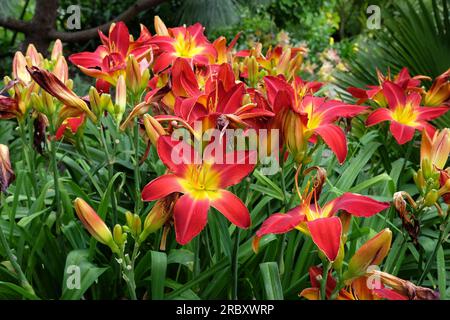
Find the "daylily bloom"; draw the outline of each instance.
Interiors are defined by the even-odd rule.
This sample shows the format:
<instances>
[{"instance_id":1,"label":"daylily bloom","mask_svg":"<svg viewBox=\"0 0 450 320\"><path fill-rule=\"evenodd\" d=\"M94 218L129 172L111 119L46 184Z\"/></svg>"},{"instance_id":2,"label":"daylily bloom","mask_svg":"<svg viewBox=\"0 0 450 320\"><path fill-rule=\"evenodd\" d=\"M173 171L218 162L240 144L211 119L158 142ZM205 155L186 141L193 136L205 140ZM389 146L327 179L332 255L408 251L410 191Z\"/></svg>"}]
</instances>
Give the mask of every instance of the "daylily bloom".
<instances>
[{"instance_id":1,"label":"daylily bloom","mask_svg":"<svg viewBox=\"0 0 450 320\"><path fill-rule=\"evenodd\" d=\"M396 292L396 291L386 287L381 283L379 284L379 288L370 289L368 284L370 280L367 276L362 276L355 279L347 286L337 292L336 299L339 300L379 300L383 299L392 300L406 300L409 299L405 296ZM312 287L304 289L298 296L311 300L320 300L321 296L320 292L321 284L319 280L323 274L322 268L318 267L310 267L309 272L310 280ZM326 299L330 299L337 285L336 281L330 272L327 278L326 289Z\"/></svg>"},{"instance_id":2,"label":"daylily bloom","mask_svg":"<svg viewBox=\"0 0 450 320\"><path fill-rule=\"evenodd\" d=\"M266 86L267 96L270 103L276 115L273 120L273 125L281 130L284 141L288 149L293 155L297 162L302 162L305 156L308 139L315 143L319 135L336 155L340 163L343 163L347 154L347 146L345 134L341 128L333 123L341 117L347 118L355 116L366 110L366 107L350 105L339 101L312 96L320 87L321 83L307 83L297 77L293 82L291 87L282 77L276 77L268 76L264 78Z\"/></svg>"},{"instance_id":3,"label":"daylily bloom","mask_svg":"<svg viewBox=\"0 0 450 320\"><path fill-rule=\"evenodd\" d=\"M269 234L280 234L296 229L311 237L313 241L329 260L333 262L337 258L341 243L342 229L341 220L336 215L340 209L358 217L369 217L374 215L389 207L390 203L377 201L369 197L351 193L346 193L321 207L317 203L311 204L311 200L315 192L314 188L310 193L303 197L300 205L292 209L286 213L275 213L265 220L256 234L255 241L256 247L259 240L262 236Z\"/></svg>"},{"instance_id":4,"label":"daylily bloom","mask_svg":"<svg viewBox=\"0 0 450 320\"><path fill-rule=\"evenodd\" d=\"M141 32L140 36L137 40L133 40L126 25L122 22L118 22L111 25L108 37L99 30L99 34L102 44L93 52L84 52L73 54L69 57L69 61L76 65L81 71L89 76L105 81L115 86L117 80L120 75L125 73L127 62L127 58L132 54L139 63L144 58L152 51L152 46L150 43L151 35L147 28L141 25Z\"/></svg>"},{"instance_id":5,"label":"daylily bloom","mask_svg":"<svg viewBox=\"0 0 450 320\"><path fill-rule=\"evenodd\" d=\"M202 121L204 130L213 127L223 128L229 125L232 127L247 127L253 119L257 118L274 116L272 112L261 108L256 104L250 101L245 101L248 97L244 83L240 82L236 83L234 75L229 64L223 64L217 67L215 73L210 75L204 80L204 84L200 84L196 75L189 64L187 60L180 58L174 62L172 69L172 91L176 99L174 110L175 115L192 124L196 121Z\"/></svg>"},{"instance_id":6,"label":"daylily bloom","mask_svg":"<svg viewBox=\"0 0 450 320\"><path fill-rule=\"evenodd\" d=\"M236 53L236 57L244 57L247 59L242 63L243 69L241 72L241 76L247 78L250 72L247 61L253 57L257 65L257 72L260 68L265 71L263 74L273 76L284 75L288 81L289 80L293 79L301 66L303 61L303 55L305 52L304 48L293 48L277 46L268 50L265 55L261 52L262 46L261 44L257 44L252 50L243 50Z\"/></svg>"},{"instance_id":7,"label":"daylily bloom","mask_svg":"<svg viewBox=\"0 0 450 320\"><path fill-rule=\"evenodd\" d=\"M67 130L71 132L69 133L75 134L83 123L84 123L85 119L85 115L83 114L77 117L72 117L66 118L58 128L56 131L55 136L56 139L59 140L62 138L66 131Z\"/></svg>"},{"instance_id":8,"label":"daylily bloom","mask_svg":"<svg viewBox=\"0 0 450 320\"><path fill-rule=\"evenodd\" d=\"M449 79L450 75L450 69L449 69L441 75L436 78L431 87L426 93L424 97L423 96L423 101L424 105L431 106L441 106L444 104L448 104L448 100L450 99L450 83Z\"/></svg>"},{"instance_id":9,"label":"daylily bloom","mask_svg":"<svg viewBox=\"0 0 450 320\"><path fill-rule=\"evenodd\" d=\"M217 51L204 35L204 28L201 24L197 23L188 27L165 28L165 35L156 35L151 39L151 43L155 45L159 48L155 54L155 61L153 67L154 73L160 73L169 67L179 57L189 59L193 64L200 65L207 65L214 62L217 56Z\"/></svg>"},{"instance_id":10,"label":"daylily bloom","mask_svg":"<svg viewBox=\"0 0 450 320\"><path fill-rule=\"evenodd\" d=\"M371 270L367 275L378 277L383 285L387 287L392 291L396 293L396 295L404 297L403 300L439 300L439 292L434 291L431 289L424 287L418 286L413 283L384 272L376 270Z\"/></svg>"},{"instance_id":11,"label":"daylily bloom","mask_svg":"<svg viewBox=\"0 0 450 320\"><path fill-rule=\"evenodd\" d=\"M10 161L9 150L8 146L4 145L5 144L0 144L0 191L5 193L7 189L10 184L14 181L15 177L14 171L12 169Z\"/></svg>"},{"instance_id":12,"label":"daylily bloom","mask_svg":"<svg viewBox=\"0 0 450 320\"><path fill-rule=\"evenodd\" d=\"M262 225L256 235L256 241L264 235L274 233L274 234L285 233L294 229L298 229L306 234L311 236L316 245L323 251L330 261L334 261L337 256L339 248L342 230L341 222L339 218L334 216L339 210L344 210L356 216L360 216L369 217L383 210L389 206L388 204L379 202L368 197L347 193L342 196L328 203L322 208L309 204L310 199L306 199L303 204L293 209L286 213L276 213L269 217ZM370 208L368 212L362 208L367 205ZM309 194L308 198L312 197Z\"/></svg>"},{"instance_id":13,"label":"daylily bloom","mask_svg":"<svg viewBox=\"0 0 450 320\"><path fill-rule=\"evenodd\" d=\"M363 244L356 252L349 261L347 270L344 274L344 278L346 279L346 282L350 282L354 279L364 275L367 271L370 266L379 265L384 259L387 255L390 249L392 238L392 232L387 228L378 233L378 234Z\"/></svg>"},{"instance_id":14,"label":"daylily bloom","mask_svg":"<svg viewBox=\"0 0 450 320\"><path fill-rule=\"evenodd\" d=\"M377 68L377 73L379 84L377 85L368 85L366 90L358 88L351 87L346 90L354 96L352 97L358 98L357 104L361 104L370 99L376 102L380 107L386 107L388 102L385 95L383 91L383 86L385 82L392 82L399 86L403 90L409 93L413 91L420 93L424 92L422 88L420 88L421 80L428 80L429 77L418 75L420 76L411 77L407 68L405 67L394 77L391 76L390 70L388 70L388 74L385 77Z\"/></svg>"},{"instance_id":15,"label":"daylily bloom","mask_svg":"<svg viewBox=\"0 0 450 320\"><path fill-rule=\"evenodd\" d=\"M434 135L435 129L428 121L436 118L446 113L450 109L446 107L420 107L421 97L416 91L409 94L405 94L401 87L391 82L385 82L383 85L383 93L387 100L388 104L388 108L379 108L372 112L367 119L366 124L372 126L384 121L390 121L390 131L399 144L403 144L413 139L415 130L426 130L430 136Z\"/></svg>"},{"instance_id":16,"label":"daylily bloom","mask_svg":"<svg viewBox=\"0 0 450 320\"><path fill-rule=\"evenodd\" d=\"M170 136L161 136L158 141L157 151L160 158L169 169L169 173L155 179L145 186L142 192L142 200L147 201L153 201L174 193L184 194L175 202L173 213L177 242L183 245L189 242L206 226L208 211L211 206L215 208L234 224L241 228L248 228L250 224L250 216L247 208L239 198L225 188L237 184L253 170L254 164L249 163L253 154L249 152L237 152L227 155L227 160L230 155L236 164L220 164L209 159L203 159L196 150L185 142L173 141Z\"/></svg>"},{"instance_id":17,"label":"daylily bloom","mask_svg":"<svg viewBox=\"0 0 450 320\"><path fill-rule=\"evenodd\" d=\"M110 230L101 218L97 214L95 211L87 202L80 198L76 198L74 202L74 207L77 215L85 227L94 238L98 241L110 247L113 252L118 252L118 245L114 242L112 234Z\"/></svg>"}]
</instances>

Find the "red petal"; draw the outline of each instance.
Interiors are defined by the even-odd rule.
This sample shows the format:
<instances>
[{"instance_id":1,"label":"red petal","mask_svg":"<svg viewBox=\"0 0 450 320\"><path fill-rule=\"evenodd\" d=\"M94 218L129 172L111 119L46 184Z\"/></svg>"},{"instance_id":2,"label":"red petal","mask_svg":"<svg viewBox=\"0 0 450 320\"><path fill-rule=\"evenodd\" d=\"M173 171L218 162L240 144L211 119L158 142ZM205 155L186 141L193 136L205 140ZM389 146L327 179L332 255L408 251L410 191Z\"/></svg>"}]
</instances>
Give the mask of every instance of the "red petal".
<instances>
[{"instance_id":1,"label":"red petal","mask_svg":"<svg viewBox=\"0 0 450 320\"><path fill-rule=\"evenodd\" d=\"M223 97L219 97L217 108L217 112L228 114L226 113L232 114L238 109L242 106L242 100L245 92L245 88L243 83L241 83L236 85L228 92Z\"/></svg>"},{"instance_id":2,"label":"red petal","mask_svg":"<svg viewBox=\"0 0 450 320\"><path fill-rule=\"evenodd\" d=\"M172 174L167 174L159 177L155 179L149 183L143 188L142 193L142 197L143 201L151 201L156 200L175 192L179 192L183 191L183 190L179 182L179 178Z\"/></svg>"},{"instance_id":3,"label":"red petal","mask_svg":"<svg viewBox=\"0 0 450 320\"><path fill-rule=\"evenodd\" d=\"M155 60L155 62L153 66L153 70L156 74L161 72L162 71L163 71L170 66L173 60L173 55L167 52L164 52L158 56Z\"/></svg>"},{"instance_id":4,"label":"red petal","mask_svg":"<svg viewBox=\"0 0 450 320\"><path fill-rule=\"evenodd\" d=\"M205 226L207 222L207 216L209 208L209 202L207 199L203 200L196 200L191 198L189 194L186 194L179 198L174 207L174 222L176 235L176 239L179 244L184 245L191 241L196 235L198 235Z\"/></svg>"},{"instance_id":5,"label":"red petal","mask_svg":"<svg viewBox=\"0 0 450 320\"><path fill-rule=\"evenodd\" d=\"M126 58L128 54L128 51L130 43L130 36L129 31L126 25L122 21L118 21L112 29L109 40L114 44L116 50L121 53L123 58Z\"/></svg>"},{"instance_id":6,"label":"red petal","mask_svg":"<svg viewBox=\"0 0 450 320\"><path fill-rule=\"evenodd\" d=\"M386 121L391 121L392 119L391 111L385 108L381 108L372 112L368 117L366 121L366 125L368 126L372 126L381 122Z\"/></svg>"},{"instance_id":7,"label":"red petal","mask_svg":"<svg viewBox=\"0 0 450 320\"><path fill-rule=\"evenodd\" d=\"M192 146L183 141L174 141L171 136L162 136L158 139L157 146L157 150L159 157L164 164L168 167L170 171L176 174L181 175L185 172L187 165L196 163L201 164L201 157L197 154Z\"/></svg>"},{"instance_id":8,"label":"red petal","mask_svg":"<svg viewBox=\"0 0 450 320\"><path fill-rule=\"evenodd\" d=\"M257 161L257 156L256 151L237 151L229 153L225 154L225 159L222 159L223 164L215 163L212 168L220 174L220 188L226 188L233 185L237 184L240 182L253 171ZM218 162L217 158L215 162Z\"/></svg>"},{"instance_id":9,"label":"red petal","mask_svg":"<svg viewBox=\"0 0 450 320\"><path fill-rule=\"evenodd\" d=\"M237 196L230 192L226 190L220 190L220 197L211 202L211 206L212 206L220 212L231 222L237 226L241 228L247 228L250 226L251 222L249 211L242 201Z\"/></svg>"},{"instance_id":10,"label":"red petal","mask_svg":"<svg viewBox=\"0 0 450 320\"><path fill-rule=\"evenodd\" d=\"M330 216L338 211L343 210L355 216L362 217L369 217L373 215L382 211L390 206L390 202L381 202L373 199L369 197L357 194L350 193L346 193L341 196L331 201L332 207Z\"/></svg>"},{"instance_id":11,"label":"red petal","mask_svg":"<svg viewBox=\"0 0 450 320\"><path fill-rule=\"evenodd\" d=\"M292 230L297 226L303 221L305 220L305 216L300 213L300 207L297 207L286 213L277 213L273 214L265 220L256 234L259 237L269 234L280 234L288 232Z\"/></svg>"},{"instance_id":12,"label":"red petal","mask_svg":"<svg viewBox=\"0 0 450 320\"><path fill-rule=\"evenodd\" d=\"M449 108L445 107L420 107L419 110L419 119L422 120L431 120L441 116L445 114L449 111Z\"/></svg>"},{"instance_id":13,"label":"red petal","mask_svg":"<svg viewBox=\"0 0 450 320\"><path fill-rule=\"evenodd\" d=\"M414 127L407 126L402 124L395 121L392 121L390 126L390 130L391 132L398 144L402 145L411 140L412 140L414 135L415 129Z\"/></svg>"},{"instance_id":14,"label":"red petal","mask_svg":"<svg viewBox=\"0 0 450 320\"><path fill-rule=\"evenodd\" d=\"M408 298L398 293L391 289L383 288L381 289L373 289L374 293L375 293L382 298L389 300L408 300Z\"/></svg>"},{"instance_id":15,"label":"red petal","mask_svg":"<svg viewBox=\"0 0 450 320\"><path fill-rule=\"evenodd\" d=\"M200 92L198 86L197 80L191 66L187 60L182 58L177 58L172 67L172 89L175 96L190 97L197 96Z\"/></svg>"},{"instance_id":16,"label":"red petal","mask_svg":"<svg viewBox=\"0 0 450 320\"><path fill-rule=\"evenodd\" d=\"M383 83L383 93L387 100L390 108L394 109L398 106L404 106L406 102L406 95L402 88L391 82L387 81Z\"/></svg>"},{"instance_id":17,"label":"red petal","mask_svg":"<svg viewBox=\"0 0 450 320\"><path fill-rule=\"evenodd\" d=\"M347 154L347 143L345 135L341 128L335 125L330 124L328 125L324 125L319 127L314 130L319 136L321 136L324 141L331 149L335 153L338 160L341 164L344 162Z\"/></svg>"},{"instance_id":18,"label":"red petal","mask_svg":"<svg viewBox=\"0 0 450 320\"><path fill-rule=\"evenodd\" d=\"M318 247L327 257L330 261L334 261L338 255L340 244L342 229L341 220L337 217L332 217L328 218L322 218L316 219L307 223L308 228L311 234L312 240Z\"/></svg>"}]
</instances>

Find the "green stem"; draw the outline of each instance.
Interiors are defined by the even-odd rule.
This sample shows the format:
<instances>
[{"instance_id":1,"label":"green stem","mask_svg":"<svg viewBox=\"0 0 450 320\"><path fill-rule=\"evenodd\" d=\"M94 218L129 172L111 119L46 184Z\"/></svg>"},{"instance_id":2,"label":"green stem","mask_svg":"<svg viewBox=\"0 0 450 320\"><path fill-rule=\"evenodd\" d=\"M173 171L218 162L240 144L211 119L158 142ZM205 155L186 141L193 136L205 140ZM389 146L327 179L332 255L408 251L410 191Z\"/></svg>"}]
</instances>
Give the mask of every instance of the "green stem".
<instances>
[{"instance_id":1,"label":"green stem","mask_svg":"<svg viewBox=\"0 0 450 320\"><path fill-rule=\"evenodd\" d=\"M325 261L322 263L323 267L323 273L322 277L320 290L321 296L321 300L325 300L327 299L326 292L326 287L328 278L328 274L331 268L332 264L331 262L327 260L325 263Z\"/></svg>"},{"instance_id":2,"label":"green stem","mask_svg":"<svg viewBox=\"0 0 450 320\"><path fill-rule=\"evenodd\" d=\"M285 211L286 213L289 208L288 196L287 194L285 176L285 169L284 164L285 166L284 160L281 166L281 186L283 193L283 199L284 213ZM286 239L287 235L285 232L282 236L280 247L278 262L280 270L280 274L284 274L284 253L286 245Z\"/></svg>"},{"instance_id":3,"label":"green stem","mask_svg":"<svg viewBox=\"0 0 450 320\"><path fill-rule=\"evenodd\" d=\"M0 226L0 242L2 245L11 264L15 271L18 276L18 277L20 284L26 291L35 296L35 294L34 290L26 278L19 264L17 263L15 255L12 252L7 241L2 228Z\"/></svg>"},{"instance_id":4,"label":"green stem","mask_svg":"<svg viewBox=\"0 0 450 320\"><path fill-rule=\"evenodd\" d=\"M30 160L30 155L32 151L30 147L30 143L27 140L26 135L25 118L24 120L20 120L18 121L21 140L22 142L22 150L24 159L29 171L30 171L31 184L34 192L35 197L38 197L38 190L36 181L35 170L33 161Z\"/></svg>"},{"instance_id":5,"label":"green stem","mask_svg":"<svg viewBox=\"0 0 450 320\"><path fill-rule=\"evenodd\" d=\"M134 148L135 158L134 169L135 191L136 195L135 202L135 213L139 215L139 214L141 207L142 202L141 200L140 179L140 175L139 142L139 124L136 120L134 127Z\"/></svg>"},{"instance_id":6,"label":"green stem","mask_svg":"<svg viewBox=\"0 0 450 320\"><path fill-rule=\"evenodd\" d=\"M440 231L438 239L431 255L427 261L423 272L421 276L418 281L417 285L421 285L429 271L434 260L440 245L443 243L448 233L449 222L450 214L448 211L445 218L440 227Z\"/></svg>"},{"instance_id":7,"label":"green stem","mask_svg":"<svg viewBox=\"0 0 450 320\"><path fill-rule=\"evenodd\" d=\"M56 207L56 224L57 230L59 233L59 228L62 210L61 212L61 200L59 184L59 174L57 164L56 144L56 140L54 138L54 132L53 130L50 147L51 145L51 162L53 174L54 182L55 197Z\"/></svg>"},{"instance_id":8,"label":"green stem","mask_svg":"<svg viewBox=\"0 0 450 320\"><path fill-rule=\"evenodd\" d=\"M234 300L238 300L238 278L239 264L238 257L239 253L240 235L240 229L236 229L236 235L235 244L232 257L232 264L233 284L233 292L232 299Z\"/></svg>"},{"instance_id":9,"label":"green stem","mask_svg":"<svg viewBox=\"0 0 450 320\"><path fill-rule=\"evenodd\" d=\"M105 136L106 134L106 130L105 130L103 125L102 124L102 129L100 133L101 141L101 143L104 149L106 160L107 158L108 176L110 182L114 175L114 159L110 154L106 140ZM118 219L117 204L116 196L114 188L112 188L111 195L111 199L113 215L113 225L117 224Z\"/></svg>"},{"instance_id":10,"label":"green stem","mask_svg":"<svg viewBox=\"0 0 450 320\"><path fill-rule=\"evenodd\" d=\"M119 255L121 260L122 260L123 277L127 285L131 300L137 300L136 290L136 286L134 273L134 269L135 259L136 259L139 247L138 243L136 242L134 246L134 247L131 259L127 258L123 253L123 252Z\"/></svg>"}]
</instances>

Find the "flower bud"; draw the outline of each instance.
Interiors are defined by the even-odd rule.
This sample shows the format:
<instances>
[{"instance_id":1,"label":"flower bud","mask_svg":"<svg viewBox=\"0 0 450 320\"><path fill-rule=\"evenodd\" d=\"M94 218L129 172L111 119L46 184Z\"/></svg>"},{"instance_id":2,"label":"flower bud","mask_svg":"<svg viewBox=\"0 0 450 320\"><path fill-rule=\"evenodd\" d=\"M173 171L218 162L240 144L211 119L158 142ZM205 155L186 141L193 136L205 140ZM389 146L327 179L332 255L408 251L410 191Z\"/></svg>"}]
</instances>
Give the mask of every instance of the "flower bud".
<instances>
[{"instance_id":1,"label":"flower bud","mask_svg":"<svg viewBox=\"0 0 450 320\"><path fill-rule=\"evenodd\" d=\"M160 136L165 135L167 135L167 133L160 123L154 118L150 115L145 113L144 118L144 124L146 132L146 133L152 144L152 145L156 147L157 140L158 140Z\"/></svg>"},{"instance_id":2,"label":"flower bud","mask_svg":"<svg viewBox=\"0 0 450 320\"><path fill-rule=\"evenodd\" d=\"M373 265L377 265L381 263L388 253L390 249L392 238L392 232L387 228L380 232L375 236L362 245L350 260L348 266L348 270L345 272L344 277L346 280L348 282L355 278L359 277L363 275L367 272L368 267Z\"/></svg>"},{"instance_id":3,"label":"flower bud","mask_svg":"<svg viewBox=\"0 0 450 320\"><path fill-rule=\"evenodd\" d=\"M434 189L431 189L426 195L424 199L424 205L428 207L433 206L437 201L439 197L438 191Z\"/></svg>"},{"instance_id":4,"label":"flower bud","mask_svg":"<svg viewBox=\"0 0 450 320\"><path fill-rule=\"evenodd\" d=\"M123 247L123 246L125 243L127 236L127 234L123 232L123 229L121 225L117 224L116 224L113 230L113 237L114 241L119 247Z\"/></svg>"},{"instance_id":5,"label":"flower bud","mask_svg":"<svg viewBox=\"0 0 450 320\"><path fill-rule=\"evenodd\" d=\"M95 211L87 202L80 198L76 198L74 202L74 207L78 217L89 232L96 240L110 247L112 251L116 253L119 252L119 249L116 243L115 243L111 232L104 222L97 214Z\"/></svg>"},{"instance_id":6,"label":"flower bud","mask_svg":"<svg viewBox=\"0 0 450 320\"><path fill-rule=\"evenodd\" d=\"M144 242L148 235L158 230L171 218L174 204L180 195L175 194L171 194L157 201L147 216L144 222L144 227L139 239L139 242Z\"/></svg>"},{"instance_id":7,"label":"flower bud","mask_svg":"<svg viewBox=\"0 0 450 320\"><path fill-rule=\"evenodd\" d=\"M27 63L26 59L22 53L18 51L15 55L13 61L13 77L18 80L22 81L23 83L27 84L32 81L31 80L31 76L26 69Z\"/></svg>"},{"instance_id":8,"label":"flower bud","mask_svg":"<svg viewBox=\"0 0 450 320\"><path fill-rule=\"evenodd\" d=\"M118 79L116 87L115 106L115 110L114 114L113 114L116 119L117 123L120 123L122 119L124 112L125 114L127 99L127 89L125 79L123 75L121 75Z\"/></svg>"},{"instance_id":9,"label":"flower bud","mask_svg":"<svg viewBox=\"0 0 450 320\"><path fill-rule=\"evenodd\" d=\"M58 60L63 54L63 46L61 40L57 39L54 44L52 50L51 56L51 60L54 61Z\"/></svg>"},{"instance_id":10,"label":"flower bud","mask_svg":"<svg viewBox=\"0 0 450 320\"><path fill-rule=\"evenodd\" d=\"M134 237L138 237L140 234L142 230L142 223L140 217L136 214L133 215L132 228L132 233Z\"/></svg>"},{"instance_id":11,"label":"flower bud","mask_svg":"<svg viewBox=\"0 0 450 320\"><path fill-rule=\"evenodd\" d=\"M8 146L4 145L5 144L0 144L0 188L1 192L5 193L9 185L14 181L15 177L15 175L12 169L10 161L9 149Z\"/></svg>"},{"instance_id":12,"label":"flower bud","mask_svg":"<svg viewBox=\"0 0 450 320\"><path fill-rule=\"evenodd\" d=\"M159 16L155 16L154 19L154 24L155 30L157 35L162 36L169 36L169 32L166 26Z\"/></svg>"}]
</instances>

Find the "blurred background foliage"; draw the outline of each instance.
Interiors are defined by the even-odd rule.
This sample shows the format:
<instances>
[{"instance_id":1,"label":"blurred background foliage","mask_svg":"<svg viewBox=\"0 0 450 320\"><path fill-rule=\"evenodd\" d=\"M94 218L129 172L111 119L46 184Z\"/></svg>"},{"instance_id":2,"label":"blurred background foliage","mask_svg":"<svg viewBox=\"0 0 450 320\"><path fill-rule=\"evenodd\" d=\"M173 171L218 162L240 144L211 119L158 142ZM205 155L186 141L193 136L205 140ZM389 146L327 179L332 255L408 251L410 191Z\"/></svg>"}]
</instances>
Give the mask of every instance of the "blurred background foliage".
<instances>
[{"instance_id":1,"label":"blurred background foliage","mask_svg":"<svg viewBox=\"0 0 450 320\"><path fill-rule=\"evenodd\" d=\"M286 42L297 45L307 46L309 50L308 62L311 71L319 70L323 64L327 65L327 58L323 53L330 49L336 50L338 56L347 59L351 58L355 52L355 45L361 38L372 39L377 32L372 32L366 28L368 0L257 0L169 0L154 8L140 14L128 25L136 35L140 22L152 28L153 15L157 14L170 26L200 22L205 26L209 37L214 38L223 34L230 40L242 30L239 45L244 47L257 41L263 43L265 47ZM106 0L61 0L58 22L58 29L62 30L66 29L65 22L68 17L66 10L70 5L81 5L81 29L88 29L109 21L124 11L133 4L135 0L110 1ZM0 27L0 74L8 73L12 54L19 49L24 37L20 34ZM5 15L29 21L33 17L35 0L2 0ZM71 44L67 47L68 53L94 49L98 42L97 38L90 41ZM383 18L393 16L392 1L384 0L374 0L369 2L380 6Z\"/></svg>"}]
</instances>

